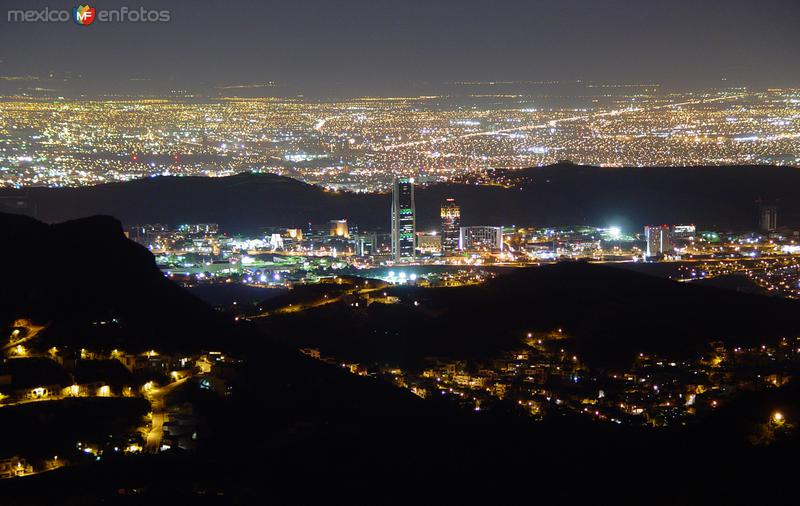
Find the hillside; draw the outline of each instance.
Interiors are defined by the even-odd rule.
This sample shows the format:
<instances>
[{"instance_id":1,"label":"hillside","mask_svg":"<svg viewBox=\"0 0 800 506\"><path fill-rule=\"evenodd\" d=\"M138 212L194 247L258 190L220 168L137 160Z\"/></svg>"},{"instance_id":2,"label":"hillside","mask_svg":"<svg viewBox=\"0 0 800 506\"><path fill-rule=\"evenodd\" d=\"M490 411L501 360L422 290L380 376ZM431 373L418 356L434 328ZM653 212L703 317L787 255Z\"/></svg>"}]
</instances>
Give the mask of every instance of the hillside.
<instances>
[{"instance_id":1,"label":"hillside","mask_svg":"<svg viewBox=\"0 0 800 506\"><path fill-rule=\"evenodd\" d=\"M760 344L762 340L797 334L800 330L796 317L800 302L740 293L715 287L681 283L618 268L581 263L561 263L555 265L515 270L481 286L441 288L396 287L388 290L401 298L401 303L393 305L373 304L366 308L353 308L348 303L331 304L303 312L261 320L264 327L274 334L290 336L294 345L319 347L325 352L358 361L401 364L410 367L418 366L422 358L430 356L487 359L500 351L515 349L528 331L549 331L560 328L573 339L564 344L589 364L600 367L628 366L639 352L655 353L676 358L689 357L707 350L709 342L723 339L729 344Z\"/></svg>"},{"instance_id":2,"label":"hillside","mask_svg":"<svg viewBox=\"0 0 800 506\"><path fill-rule=\"evenodd\" d=\"M224 330L229 324L224 317L165 278L156 266L152 253L126 238L118 221L108 216L97 216L52 225L48 225L26 217L0 213L0 233L3 237L5 247L0 250L0 262L8 267L3 275L3 289L0 293L0 323L4 326L21 317L49 325L48 337L67 344L78 335L86 345L95 342L111 348L120 343L133 350L154 347L167 350L187 347L198 348L215 342L217 346L224 343Z\"/></svg>"},{"instance_id":3,"label":"hillside","mask_svg":"<svg viewBox=\"0 0 800 506\"><path fill-rule=\"evenodd\" d=\"M303 405L290 413L289 418L309 409L316 416L327 416L326 407L335 410L335 389L342 388L341 396L370 398L374 405L389 406L391 402L406 402L412 395L390 389L387 385L372 385L305 356L246 324L235 324L231 316L217 311L166 278L156 266L151 252L124 237L118 220L107 216L98 216L52 225L48 225L23 216L0 213L0 236L5 238L7 247L0 249L0 261L10 267L3 275L3 288L0 292L0 332L7 336L15 320L26 319L42 326L43 330L28 344L43 350L52 345L74 349L83 347L107 351L117 347L130 352L154 349L176 353L186 353L212 349L247 357L264 367L254 369L254 382L271 391L276 399ZM320 390L328 390L327 395L317 398Z\"/></svg>"},{"instance_id":4,"label":"hillside","mask_svg":"<svg viewBox=\"0 0 800 506\"><path fill-rule=\"evenodd\" d=\"M438 207L443 198L453 196L462 204L462 224L519 224L545 226L613 223L634 230L647 223L694 223L703 228L730 229L753 229L757 227L757 200L773 202L779 206L779 224L790 226L800 224L800 203L793 194L800 185L800 169L788 167L747 166L648 168L603 168L562 164L538 168L497 172L498 176L517 185L514 189L496 186L436 185L417 190L418 228L438 227ZM265 226L303 227L309 223L324 223L331 219L345 218L363 228L388 228L390 199L387 195L335 193L279 176L263 174L242 174L224 178L162 177L83 188L31 188L23 190L1 189L0 200L6 207L24 210L47 222L57 222L95 214L115 215L126 225L157 222L217 222L228 231L249 231Z\"/></svg>"},{"instance_id":5,"label":"hillside","mask_svg":"<svg viewBox=\"0 0 800 506\"><path fill-rule=\"evenodd\" d=\"M192 453L172 451L161 454L109 459L0 483L5 504L126 504L200 501L209 504L253 504L268 496L294 503L316 502L317 494L354 496L356 502L388 502L406 496L474 500L477 494L490 494L495 499L517 496L532 475L548 485L535 489L537 496L562 502L619 501L619 488L607 486L626 474L626 497L641 498L659 489L654 505L764 498L763 481L787 482L792 466L775 467L773 462L796 458L798 447L794 434L767 449L748 444L753 425L777 408L796 419L796 385L750 396L703 423L683 429L652 431L561 416L537 424L511 407L505 412L463 412L433 400L422 400L383 381L357 376L305 357L280 344L316 336L332 342L351 334L353 345L373 354L385 342L411 354L433 350L484 355L504 339L517 339L523 326L563 324L587 356L603 357L609 349L616 360L631 349L664 347L680 352L713 336L751 339L751 326L758 325L760 337L795 327L796 303L708 288L689 286L612 268L573 263L513 272L483 286L451 289L392 288L404 301L367 315L333 304L285 318L268 317L265 334L248 325L235 325L162 277L148 252L124 238L116 219L97 217L51 226L20 216L0 215L0 232L7 240L1 254L7 268L0 303L3 324L23 316L50 322L42 337L82 345L94 318L114 316L122 323L117 331L94 336L176 349L232 345L231 336L242 338L234 349L244 360L233 395L196 397L193 403L207 421L210 436ZM11 452L30 452L29 440L37 445L66 444L117 423L116 412L101 398L72 403L36 403L4 409L0 429L13 436L5 447ZM631 456L646 447L657 457L644 466L630 466ZM120 409L139 417L141 403L124 399ZM657 322L644 328L636 322L644 311ZM475 485L462 486L464 478L475 476ZM599 470L595 459L605 459Z\"/></svg>"},{"instance_id":6,"label":"hillside","mask_svg":"<svg viewBox=\"0 0 800 506\"><path fill-rule=\"evenodd\" d=\"M390 406L393 402L404 403L417 398L384 385L374 385L306 357L246 324L235 324L231 316L217 311L166 278L158 269L150 252L124 237L118 220L107 216L96 216L60 224L48 225L23 216L0 213L0 235L5 238L7 247L0 249L0 261L11 267L3 275L3 288L0 292L0 332L7 336L14 321L23 318L41 325L43 329L29 345L42 350L52 346L109 351L116 347L130 352L154 349L176 353L186 353L212 349L247 357L254 366L252 382L271 392L275 403L283 402L297 405L285 416L291 420L296 416L325 417L349 404L338 396L370 401L373 406Z\"/></svg>"}]
</instances>

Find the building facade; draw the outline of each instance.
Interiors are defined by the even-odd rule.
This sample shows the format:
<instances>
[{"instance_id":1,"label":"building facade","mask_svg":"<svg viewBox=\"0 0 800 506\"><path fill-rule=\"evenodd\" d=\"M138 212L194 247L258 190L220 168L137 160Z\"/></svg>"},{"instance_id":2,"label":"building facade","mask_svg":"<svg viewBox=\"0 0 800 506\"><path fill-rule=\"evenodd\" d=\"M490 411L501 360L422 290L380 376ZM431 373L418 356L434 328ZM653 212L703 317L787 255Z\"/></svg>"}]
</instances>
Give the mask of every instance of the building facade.
<instances>
[{"instance_id":1,"label":"building facade","mask_svg":"<svg viewBox=\"0 0 800 506\"><path fill-rule=\"evenodd\" d=\"M766 232L775 232L777 229L777 207L771 205L761 206L760 221L760 227L761 231Z\"/></svg>"},{"instance_id":2,"label":"building facade","mask_svg":"<svg viewBox=\"0 0 800 506\"><path fill-rule=\"evenodd\" d=\"M378 251L378 245L377 234L373 233L364 233L353 236L353 239L355 243L355 251L356 255L361 257L375 255Z\"/></svg>"},{"instance_id":3,"label":"building facade","mask_svg":"<svg viewBox=\"0 0 800 506\"><path fill-rule=\"evenodd\" d=\"M687 239L695 237L696 233L696 225L673 225L671 229L671 238L676 239Z\"/></svg>"},{"instance_id":4,"label":"building facade","mask_svg":"<svg viewBox=\"0 0 800 506\"><path fill-rule=\"evenodd\" d=\"M329 235L333 237L337 237L350 238L348 224L346 219L341 219L339 220L330 220L330 231Z\"/></svg>"},{"instance_id":5,"label":"building facade","mask_svg":"<svg viewBox=\"0 0 800 506\"><path fill-rule=\"evenodd\" d=\"M646 257L654 257L666 254L672 250L672 247L670 233L670 227L667 225L651 226L645 226L644 234L646 243Z\"/></svg>"},{"instance_id":6,"label":"building facade","mask_svg":"<svg viewBox=\"0 0 800 506\"><path fill-rule=\"evenodd\" d=\"M442 251L442 236L436 232L417 232L417 252L426 255L439 255Z\"/></svg>"},{"instance_id":7,"label":"building facade","mask_svg":"<svg viewBox=\"0 0 800 506\"><path fill-rule=\"evenodd\" d=\"M466 251L502 251L503 247L503 228L494 226L472 226L470 227L460 227L459 242L459 249Z\"/></svg>"},{"instance_id":8,"label":"building facade","mask_svg":"<svg viewBox=\"0 0 800 506\"><path fill-rule=\"evenodd\" d=\"M392 224L392 257L397 261L413 259L415 255L416 245L416 219L414 195L414 178L395 178L393 184L391 220Z\"/></svg>"},{"instance_id":9,"label":"building facade","mask_svg":"<svg viewBox=\"0 0 800 506\"><path fill-rule=\"evenodd\" d=\"M442 250L446 253L453 253L459 249L460 226L460 207L456 202L454 198L447 198L442 204L440 209L442 240Z\"/></svg>"}]
</instances>

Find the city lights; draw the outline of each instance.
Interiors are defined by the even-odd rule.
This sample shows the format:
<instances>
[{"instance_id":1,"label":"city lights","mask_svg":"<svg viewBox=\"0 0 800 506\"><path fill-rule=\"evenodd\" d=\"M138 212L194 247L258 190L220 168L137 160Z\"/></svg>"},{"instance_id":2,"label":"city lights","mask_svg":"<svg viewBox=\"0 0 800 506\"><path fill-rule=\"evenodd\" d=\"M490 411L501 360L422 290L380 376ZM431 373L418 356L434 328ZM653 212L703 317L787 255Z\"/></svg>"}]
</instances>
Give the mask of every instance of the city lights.
<instances>
[{"instance_id":1,"label":"city lights","mask_svg":"<svg viewBox=\"0 0 800 506\"><path fill-rule=\"evenodd\" d=\"M796 504L800 365L800 0L670 1L525 0L169 2L169 22L104 18L108 5L10 1L0 33L0 307L0 482L0 505L53 504L527 504ZM140 0L120 9L141 14Z\"/></svg>"},{"instance_id":2,"label":"city lights","mask_svg":"<svg viewBox=\"0 0 800 506\"><path fill-rule=\"evenodd\" d=\"M536 95L495 95L491 105L477 100L469 120L456 102L444 96L366 97L330 102L274 98L227 98L199 103L164 99L134 98L122 100L49 100L1 97L0 133L6 140L0 151L0 186L83 186L160 175L224 176L246 171L272 172L330 188L357 191L388 190L394 176L410 178L418 184L451 181L486 181L485 169L535 167L566 159L579 163L606 166L667 166L739 164L799 164L795 147L800 137L800 94L794 89L773 89L766 91L712 90L702 93L662 93L658 87L641 88L634 94L597 95L588 107L519 107L519 103L547 101ZM586 93L596 93L598 89L587 85Z\"/></svg>"}]
</instances>

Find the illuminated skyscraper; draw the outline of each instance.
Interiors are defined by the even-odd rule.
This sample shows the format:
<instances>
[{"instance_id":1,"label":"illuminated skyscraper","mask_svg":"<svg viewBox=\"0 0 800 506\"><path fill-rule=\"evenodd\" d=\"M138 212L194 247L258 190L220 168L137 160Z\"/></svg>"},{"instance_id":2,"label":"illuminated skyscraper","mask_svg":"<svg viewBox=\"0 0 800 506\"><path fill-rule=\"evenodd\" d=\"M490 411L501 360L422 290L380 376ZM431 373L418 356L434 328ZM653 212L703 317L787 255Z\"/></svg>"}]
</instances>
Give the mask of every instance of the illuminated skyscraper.
<instances>
[{"instance_id":1,"label":"illuminated skyscraper","mask_svg":"<svg viewBox=\"0 0 800 506\"><path fill-rule=\"evenodd\" d=\"M670 234L670 227L667 225L661 225L659 226L645 226L646 254L647 257L654 257L665 254L671 251L672 249Z\"/></svg>"},{"instance_id":2,"label":"illuminated skyscraper","mask_svg":"<svg viewBox=\"0 0 800 506\"><path fill-rule=\"evenodd\" d=\"M343 220L330 220L330 236L349 238L349 231L347 223L347 220L341 219Z\"/></svg>"},{"instance_id":3,"label":"illuminated skyscraper","mask_svg":"<svg viewBox=\"0 0 800 506\"><path fill-rule=\"evenodd\" d=\"M760 223L761 230L764 232L774 232L777 228L777 207L770 205L766 205L761 207Z\"/></svg>"},{"instance_id":4,"label":"illuminated skyscraper","mask_svg":"<svg viewBox=\"0 0 800 506\"><path fill-rule=\"evenodd\" d=\"M450 253L458 250L459 244L460 212L460 206L456 203L454 198L448 198L441 204L441 219L442 241L442 248L445 253Z\"/></svg>"},{"instance_id":5,"label":"illuminated skyscraper","mask_svg":"<svg viewBox=\"0 0 800 506\"><path fill-rule=\"evenodd\" d=\"M399 178L395 177L393 182L392 205L392 253L395 260L413 259L415 255L416 241L416 221L414 195L414 178Z\"/></svg>"}]
</instances>

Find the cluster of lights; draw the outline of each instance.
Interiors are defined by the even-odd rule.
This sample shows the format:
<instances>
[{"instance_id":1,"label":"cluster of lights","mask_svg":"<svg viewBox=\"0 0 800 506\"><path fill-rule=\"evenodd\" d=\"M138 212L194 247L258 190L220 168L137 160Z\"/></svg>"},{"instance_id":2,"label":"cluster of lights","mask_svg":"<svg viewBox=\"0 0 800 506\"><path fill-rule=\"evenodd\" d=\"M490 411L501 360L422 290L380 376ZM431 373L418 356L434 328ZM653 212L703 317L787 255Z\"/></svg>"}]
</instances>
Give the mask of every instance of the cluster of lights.
<instances>
[{"instance_id":1,"label":"cluster of lights","mask_svg":"<svg viewBox=\"0 0 800 506\"><path fill-rule=\"evenodd\" d=\"M409 274L403 271L396 273L393 271L389 271L387 276L384 280L388 282L393 283L402 284L408 282L415 282L418 278L417 274L413 273Z\"/></svg>"},{"instance_id":2,"label":"cluster of lights","mask_svg":"<svg viewBox=\"0 0 800 506\"><path fill-rule=\"evenodd\" d=\"M231 98L202 102L169 99L81 100L2 97L4 114L0 118L0 135L9 141L0 145L0 186L79 186L161 175L225 176L245 171L264 171L285 175L333 189L372 191L388 189L393 174L429 181L479 181L487 168L511 168L537 166L567 159L586 164L605 165L780 164L798 163L796 145L800 136L800 93L793 89L752 92L738 89L666 94L654 88L621 89L610 95L606 90L586 89L590 103L566 107L549 102L547 97L535 95L509 95L475 96L473 107L466 108L447 97L361 98L331 102L317 102L292 98Z\"/></svg>"}]
</instances>

